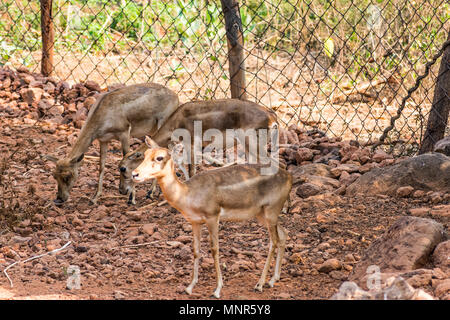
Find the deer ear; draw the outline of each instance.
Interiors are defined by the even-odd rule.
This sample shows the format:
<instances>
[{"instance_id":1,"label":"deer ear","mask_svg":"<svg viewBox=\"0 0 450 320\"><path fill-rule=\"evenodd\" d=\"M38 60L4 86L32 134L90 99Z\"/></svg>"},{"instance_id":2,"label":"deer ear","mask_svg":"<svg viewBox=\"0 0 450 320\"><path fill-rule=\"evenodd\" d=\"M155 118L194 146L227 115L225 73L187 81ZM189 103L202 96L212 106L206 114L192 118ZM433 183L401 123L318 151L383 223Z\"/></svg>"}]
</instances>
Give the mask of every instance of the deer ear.
<instances>
[{"instance_id":1,"label":"deer ear","mask_svg":"<svg viewBox=\"0 0 450 320\"><path fill-rule=\"evenodd\" d=\"M182 154L184 150L184 144L181 142L174 144L172 149L174 153Z\"/></svg>"},{"instance_id":2,"label":"deer ear","mask_svg":"<svg viewBox=\"0 0 450 320\"><path fill-rule=\"evenodd\" d=\"M74 159L71 159L70 163L73 164L80 162L84 157L84 154L81 155L81 156L73 158Z\"/></svg>"},{"instance_id":3,"label":"deer ear","mask_svg":"<svg viewBox=\"0 0 450 320\"><path fill-rule=\"evenodd\" d=\"M142 153L138 151L130 155L129 159L132 160L137 159L142 157Z\"/></svg>"},{"instance_id":4,"label":"deer ear","mask_svg":"<svg viewBox=\"0 0 450 320\"><path fill-rule=\"evenodd\" d=\"M153 148L159 148L159 146L155 141L150 138L151 137L146 136L145 138L145 142L150 149Z\"/></svg>"},{"instance_id":5,"label":"deer ear","mask_svg":"<svg viewBox=\"0 0 450 320\"><path fill-rule=\"evenodd\" d=\"M171 154L172 157L177 163L178 159L182 159L184 155L184 146L182 142L174 144L173 143Z\"/></svg>"},{"instance_id":6,"label":"deer ear","mask_svg":"<svg viewBox=\"0 0 450 320\"><path fill-rule=\"evenodd\" d=\"M48 161L55 162L55 164L58 160L59 159L51 155L43 155L42 158L46 160L50 160Z\"/></svg>"}]
</instances>

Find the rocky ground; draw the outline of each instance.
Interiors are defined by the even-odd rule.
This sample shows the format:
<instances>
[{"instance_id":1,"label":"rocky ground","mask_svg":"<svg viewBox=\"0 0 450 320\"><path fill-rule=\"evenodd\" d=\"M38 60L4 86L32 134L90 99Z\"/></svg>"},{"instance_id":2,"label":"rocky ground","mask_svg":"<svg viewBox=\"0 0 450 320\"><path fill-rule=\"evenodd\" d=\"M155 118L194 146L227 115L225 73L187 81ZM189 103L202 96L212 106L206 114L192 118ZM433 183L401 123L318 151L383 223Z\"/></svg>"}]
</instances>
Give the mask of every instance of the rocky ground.
<instances>
[{"instance_id":1,"label":"rocky ground","mask_svg":"<svg viewBox=\"0 0 450 320\"><path fill-rule=\"evenodd\" d=\"M57 185L52 176L53 164L40 157L45 154L63 156L74 142L90 107L101 89L96 83L85 83L71 87L63 82L30 74L24 69L15 71L0 68L0 271L12 264L59 248L70 242L67 249L13 266L6 271L13 284L13 289L5 274L0 274L0 298L43 297L86 299L209 299L215 284L215 275L208 247L207 230L203 230L201 271L199 282L190 298L182 291L189 282L192 266L191 233L190 226L181 215L164 203L162 195L157 201L145 198L146 186L138 186L136 206L128 206L126 197L118 194L120 149L118 143L111 144L108 155L103 196L95 207L89 200L96 190L98 146L95 142L87 154L69 201L60 207L53 205ZM439 163L427 181L415 179L410 173L409 158L395 159L381 150L374 152L355 143L327 137L318 130L306 131L291 127L280 135L283 160L294 177L290 211L280 217L289 234L280 283L259 293L253 291L263 266L268 248L268 232L255 222L222 222L220 232L220 251L225 283L222 293L223 299L328 299L337 293L342 283L348 280L357 281L354 271L371 262L374 242L378 249L389 247L376 244L401 217L420 217L435 221L443 228L439 240L412 240L426 242L423 248L418 248L414 264L397 266L392 270L384 266L391 274L404 276L412 287L421 289L435 298L450 299L450 271L448 265L449 246L446 240L450 225L449 158L441 154L415 161ZM81 289L67 289L70 266L78 266L81 273ZM370 193L363 189L362 180L374 171ZM391 169L404 174L401 179L389 179ZM415 269L415 274L405 274Z\"/></svg>"}]
</instances>

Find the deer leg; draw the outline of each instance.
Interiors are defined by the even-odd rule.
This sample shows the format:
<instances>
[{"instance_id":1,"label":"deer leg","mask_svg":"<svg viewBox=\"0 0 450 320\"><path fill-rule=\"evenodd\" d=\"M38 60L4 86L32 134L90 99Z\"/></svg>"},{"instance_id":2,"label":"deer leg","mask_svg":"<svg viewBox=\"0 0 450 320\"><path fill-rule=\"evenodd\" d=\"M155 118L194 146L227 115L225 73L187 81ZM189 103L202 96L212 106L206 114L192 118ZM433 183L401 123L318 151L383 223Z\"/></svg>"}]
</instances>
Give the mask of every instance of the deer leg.
<instances>
[{"instance_id":1,"label":"deer leg","mask_svg":"<svg viewBox=\"0 0 450 320\"><path fill-rule=\"evenodd\" d=\"M196 167L195 163L194 152L191 152L191 159L189 165L188 163L188 167L189 177L193 177L191 176L195 175L196 171Z\"/></svg>"},{"instance_id":2,"label":"deer leg","mask_svg":"<svg viewBox=\"0 0 450 320\"><path fill-rule=\"evenodd\" d=\"M128 205L134 204L133 205L137 204L136 203L135 198L135 192L134 185L131 191L130 190L128 201Z\"/></svg>"},{"instance_id":3,"label":"deer leg","mask_svg":"<svg viewBox=\"0 0 450 320\"><path fill-rule=\"evenodd\" d=\"M129 126L128 130L122 133L119 137L121 144L123 158L129 151L130 149L130 138L131 126ZM134 206L136 204L135 197L135 186L133 181L129 194L128 202L128 206L129 205L133 204Z\"/></svg>"},{"instance_id":4,"label":"deer leg","mask_svg":"<svg viewBox=\"0 0 450 320\"><path fill-rule=\"evenodd\" d=\"M268 229L270 238L269 251L264 268L263 269L260 279L255 287L255 290L262 292L263 287L266 281L267 274L270 267L270 264L274 255L275 249L278 245L278 240L277 227L276 223L275 225L267 221Z\"/></svg>"},{"instance_id":5,"label":"deer leg","mask_svg":"<svg viewBox=\"0 0 450 320\"><path fill-rule=\"evenodd\" d=\"M216 298L220 298L220 292L223 286L223 281L219 261L219 248L218 235L219 223L218 219L212 219L207 222L207 226L209 231L210 237L211 252L214 260L214 264L216 272L217 281L217 285L216 289L212 295Z\"/></svg>"},{"instance_id":6,"label":"deer leg","mask_svg":"<svg viewBox=\"0 0 450 320\"><path fill-rule=\"evenodd\" d=\"M194 261L194 265L191 283L190 284L185 290L189 295L192 293L192 290L197 283L198 281L198 273L199 265L200 251L201 229L201 225L199 224L192 224L193 234L193 249Z\"/></svg>"},{"instance_id":7,"label":"deer leg","mask_svg":"<svg viewBox=\"0 0 450 320\"><path fill-rule=\"evenodd\" d=\"M122 152L123 156L124 156L129 152L130 148L130 142L131 130L131 126L129 126L127 130L122 132L119 137L119 141L121 142Z\"/></svg>"},{"instance_id":8,"label":"deer leg","mask_svg":"<svg viewBox=\"0 0 450 320\"><path fill-rule=\"evenodd\" d=\"M96 204L98 199L101 195L102 193L103 181L105 165L106 160L108 143L106 142L100 142L100 157L99 174L99 178L97 191L92 201L95 205Z\"/></svg>"},{"instance_id":9,"label":"deer leg","mask_svg":"<svg viewBox=\"0 0 450 320\"><path fill-rule=\"evenodd\" d=\"M281 272L281 268L282 260L284 255L286 238L286 232L284 228L278 224L276 229L278 236L279 240L277 248L277 252L276 263L273 277L271 279L269 282L269 286L272 287L274 286L274 283L280 279Z\"/></svg>"},{"instance_id":10,"label":"deer leg","mask_svg":"<svg viewBox=\"0 0 450 320\"><path fill-rule=\"evenodd\" d=\"M153 178L152 183L150 190L147 193L146 198L151 199L155 199L160 195L156 193L158 186L156 179L154 179Z\"/></svg>"}]
</instances>

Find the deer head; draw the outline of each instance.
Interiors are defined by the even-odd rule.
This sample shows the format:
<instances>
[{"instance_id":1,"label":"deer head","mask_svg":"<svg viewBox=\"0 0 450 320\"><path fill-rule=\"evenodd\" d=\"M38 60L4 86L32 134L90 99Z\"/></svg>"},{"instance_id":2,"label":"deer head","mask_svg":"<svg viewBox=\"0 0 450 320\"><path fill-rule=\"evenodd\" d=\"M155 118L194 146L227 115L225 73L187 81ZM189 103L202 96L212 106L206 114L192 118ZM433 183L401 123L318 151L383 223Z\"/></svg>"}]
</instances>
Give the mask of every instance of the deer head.
<instances>
[{"instance_id":1,"label":"deer head","mask_svg":"<svg viewBox=\"0 0 450 320\"><path fill-rule=\"evenodd\" d=\"M57 182L58 188L56 199L54 200L55 204L61 204L69 199L69 194L74 184L78 177L78 173L79 167L84 156L84 154L70 159L67 158L63 159L57 159L56 157L48 155L44 157L50 161L55 162L56 166L53 172L53 176Z\"/></svg>"},{"instance_id":2,"label":"deer head","mask_svg":"<svg viewBox=\"0 0 450 320\"><path fill-rule=\"evenodd\" d=\"M148 180L153 178L157 178L161 177L165 175L171 170L173 170L173 161L171 157L170 151L168 149L159 147L159 145L150 138L146 136L145 141L149 149L145 151L144 158L143 162L134 170L132 172L132 177L134 181L140 183Z\"/></svg>"}]
</instances>

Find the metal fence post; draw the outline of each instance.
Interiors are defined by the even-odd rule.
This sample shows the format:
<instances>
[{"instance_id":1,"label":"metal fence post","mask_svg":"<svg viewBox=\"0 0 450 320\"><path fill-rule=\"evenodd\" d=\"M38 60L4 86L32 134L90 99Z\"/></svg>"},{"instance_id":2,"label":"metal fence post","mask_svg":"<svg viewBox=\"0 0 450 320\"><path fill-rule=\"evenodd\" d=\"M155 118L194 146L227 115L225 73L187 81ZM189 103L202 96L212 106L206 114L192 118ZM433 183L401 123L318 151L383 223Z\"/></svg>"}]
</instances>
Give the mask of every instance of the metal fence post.
<instances>
[{"instance_id":1,"label":"metal fence post","mask_svg":"<svg viewBox=\"0 0 450 320\"><path fill-rule=\"evenodd\" d=\"M41 12L41 25L42 47L41 72L44 76L48 76L52 73L53 65L53 59L54 37L54 32L52 16L52 0L40 0Z\"/></svg>"},{"instance_id":2,"label":"metal fence post","mask_svg":"<svg viewBox=\"0 0 450 320\"><path fill-rule=\"evenodd\" d=\"M239 6L237 0L221 0L222 10L225 20L225 24L228 48L229 70L230 78L231 98L246 99L246 84L245 75L244 52L244 48L242 28L242 23L239 11Z\"/></svg>"},{"instance_id":3,"label":"metal fence post","mask_svg":"<svg viewBox=\"0 0 450 320\"><path fill-rule=\"evenodd\" d=\"M420 147L419 154L421 154L432 151L436 142L444 137L450 111L450 46L448 46L443 54L439 71L435 84L435 89L432 106L429 115L426 132L425 132L423 140ZM447 42L450 41L450 31L448 34Z\"/></svg>"}]
</instances>

